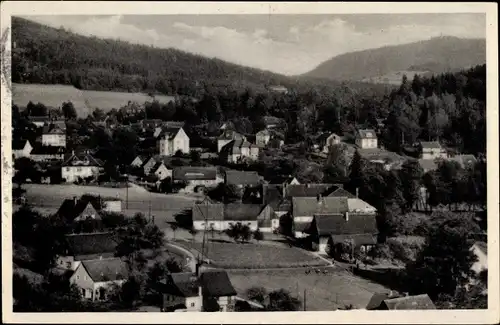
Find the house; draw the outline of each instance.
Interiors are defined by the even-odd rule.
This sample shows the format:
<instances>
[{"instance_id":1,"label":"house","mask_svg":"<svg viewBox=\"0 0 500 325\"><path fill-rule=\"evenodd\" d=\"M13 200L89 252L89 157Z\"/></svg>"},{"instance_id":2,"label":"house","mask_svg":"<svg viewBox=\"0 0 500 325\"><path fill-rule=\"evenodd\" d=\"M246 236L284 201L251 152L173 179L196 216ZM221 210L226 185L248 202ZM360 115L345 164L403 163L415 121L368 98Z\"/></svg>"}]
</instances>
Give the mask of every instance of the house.
<instances>
[{"instance_id":1,"label":"house","mask_svg":"<svg viewBox=\"0 0 500 325\"><path fill-rule=\"evenodd\" d=\"M376 244L377 228L375 215L369 214L343 212L345 213L323 214L318 214L314 216L310 227L305 232L310 235L316 249L321 253L336 256L335 251L336 244L343 243L348 240L355 248L360 248L363 250L368 250Z\"/></svg>"},{"instance_id":2,"label":"house","mask_svg":"<svg viewBox=\"0 0 500 325\"><path fill-rule=\"evenodd\" d=\"M354 199L358 198L353 194L342 188L338 188L327 196L332 197L346 197L349 199Z\"/></svg>"},{"instance_id":3,"label":"house","mask_svg":"<svg viewBox=\"0 0 500 325\"><path fill-rule=\"evenodd\" d=\"M168 169L164 163L163 161L160 161L156 163L150 171L150 174L155 176L159 179L157 180L163 180L168 177L172 178L172 169Z\"/></svg>"},{"instance_id":4,"label":"house","mask_svg":"<svg viewBox=\"0 0 500 325\"><path fill-rule=\"evenodd\" d=\"M97 177L99 174L102 167L102 163L87 152L76 154L73 151L70 156L66 158L62 165L61 172L62 179L69 183L75 182L78 178L83 179L89 177Z\"/></svg>"},{"instance_id":5,"label":"house","mask_svg":"<svg viewBox=\"0 0 500 325\"><path fill-rule=\"evenodd\" d=\"M164 129L165 128L183 128L185 124L183 123L185 122L172 121L168 121L166 122L162 122L160 126L155 127L153 135L154 138L158 138Z\"/></svg>"},{"instance_id":6,"label":"house","mask_svg":"<svg viewBox=\"0 0 500 325\"><path fill-rule=\"evenodd\" d=\"M65 147L46 146L36 145L31 152L30 157L31 160L39 162L54 161L63 161L65 154Z\"/></svg>"},{"instance_id":7,"label":"house","mask_svg":"<svg viewBox=\"0 0 500 325\"><path fill-rule=\"evenodd\" d=\"M148 130L155 130L155 128L160 127L162 126L163 122L161 119L143 119L138 123L141 128L142 128L143 132L147 131Z\"/></svg>"},{"instance_id":8,"label":"house","mask_svg":"<svg viewBox=\"0 0 500 325\"><path fill-rule=\"evenodd\" d=\"M59 268L69 270L76 270L76 269L82 261L109 258L114 256L118 243L114 236L109 232L103 232L99 233L90 233L70 234L65 236L64 246L65 254L57 256L55 264Z\"/></svg>"},{"instance_id":9,"label":"house","mask_svg":"<svg viewBox=\"0 0 500 325\"><path fill-rule=\"evenodd\" d=\"M338 135L334 133L333 133L329 135L328 136L325 140L325 142L323 146L323 151L324 153L328 153L331 147L331 146L336 145L341 143L341 137Z\"/></svg>"},{"instance_id":10,"label":"house","mask_svg":"<svg viewBox=\"0 0 500 325\"><path fill-rule=\"evenodd\" d=\"M421 154L420 158L422 159L433 160L437 158L445 159L449 157L446 151L441 145L439 142L435 141L430 141L432 142L420 142L419 144L419 148L421 152Z\"/></svg>"},{"instance_id":11,"label":"house","mask_svg":"<svg viewBox=\"0 0 500 325\"><path fill-rule=\"evenodd\" d=\"M227 161L231 163L237 163L247 159L250 160L258 160L259 149L258 147L245 140L232 140L222 147L219 156L221 159Z\"/></svg>"},{"instance_id":12,"label":"house","mask_svg":"<svg viewBox=\"0 0 500 325\"><path fill-rule=\"evenodd\" d=\"M438 159L419 159L418 162L424 173L426 173L432 171L437 170L438 166Z\"/></svg>"},{"instance_id":13,"label":"house","mask_svg":"<svg viewBox=\"0 0 500 325\"><path fill-rule=\"evenodd\" d=\"M147 157L143 155L139 155L134 158L130 165L135 167L139 167L143 166L146 162L148 158L149 157Z\"/></svg>"},{"instance_id":14,"label":"house","mask_svg":"<svg viewBox=\"0 0 500 325\"><path fill-rule=\"evenodd\" d=\"M175 182L186 182L187 186L180 191L184 192L193 192L201 188L213 187L223 182L223 178L219 175L216 168L212 167L200 167L185 166L181 167L174 167L172 174L172 180Z\"/></svg>"},{"instance_id":15,"label":"house","mask_svg":"<svg viewBox=\"0 0 500 325\"><path fill-rule=\"evenodd\" d=\"M153 167L160 161L165 161L166 159L166 157L158 155L153 155L153 156L145 158L144 161L144 162L141 167L143 168L144 174L144 175L148 175L150 174Z\"/></svg>"},{"instance_id":16,"label":"house","mask_svg":"<svg viewBox=\"0 0 500 325\"><path fill-rule=\"evenodd\" d=\"M279 85L272 85L274 86L269 86L268 89L273 92L284 94L286 94L288 93L288 89L286 87Z\"/></svg>"},{"instance_id":17,"label":"house","mask_svg":"<svg viewBox=\"0 0 500 325\"><path fill-rule=\"evenodd\" d=\"M271 133L267 128L256 133L256 145L259 146L263 147L267 145L269 142L271 138Z\"/></svg>"},{"instance_id":18,"label":"house","mask_svg":"<svg viewBox=\"0 0 500 325\"><path fill-rule=\"evenodd\" d=\"M29 121L34 124L38 127L40 128L44 126L45 124L46 123L50 121L50 117L48 116L29 116Z\"/></svg>"},{"instance_id":19,"label":"house","mask_svg":"<svg viewBox=\"0 0 500 325\"><path fill-rule=\"evenodd\" d=\"M392 298L383 299L377 307L375 301L369 304L366 309L371 310L432 310L437 308L427 294L422 294L420 295L411 296L407 296Z\"/></svg>"},{"instance_id":20,"label":"house","mask_svg":"<svg viewBox=\"0 0 500 325\"><path fill-rule=\"evenodd\" d=\"M383 301L387 299L396 298L401 297L402 295L395 291L391 290L388 292L380 293L378 292L373 294L373 295L365 308L367 310L376 310L376 308L379 308Z\"/></svg>"},{"instance_id":21,"label":"house","mask_svg":"<svg viewBox=\"0 0 500 325\"><path fill-rule=\"evenodd\" d=\"M85 260L80 263L70 278L70 283L76 285L81 291L82 298L94 301L99 301L107 300L109 291L112 290L115 285L121 286L126 280L128 276L128 270L126 262L121 260L120 258L106 258L108 259Z\"/></svg>"},{"instance_id":22,"label":"house","mask_svg":"<svg viewBox=\"0 0 500 325\"><path fill-rule=\"evenodd\" d=\"M59 123L53 122L49 122L44 124L42 131L42 140L41 142L43 146L66 147L66 133L65 124L64 127Z\"/></svg>"},{"instance_id":23,"label":"house","mask_svg":"<svg viewBox=\"0 0 500 325\"><path fill-rule=\"evenodd\" d=\"M245 171L229 170L225 172L224 183L227 185L241 187L258 187L261 183L261 179L260 175L256 172L250 171Z\"/></svg>"},{"instance_id":24,"label":"house","mask_svg":"<svg viewBox=\"0 0 500 325\"><path fill-rule=\"evenodd\" d=\"M261 121L264 125L266 129L271 129L282 128L286 127L286 124L284 120L280 118L273 116L264 116Z\"/></svg>"},{"instance_id":25,"label":"house","mask_svg":"<svg viewBox=\"0 0 500 325\"><path fill-rule=\"evenodd\" d=\"M487 246L487 243L482 241L476 241L471 248L471 249L476 256L477 257L477 261L472 265L472 270L478 275L481 271L489 269L488 268Z\"/></svg>"},{"instance_id":26,"label":"house","mask_svg":"<svg viewBox=\"0 0 500 325\"><path fill-rule=\"evenodd\" d=\"M371 129L362 129L357 131L355 139L355 143L359 148L364 149L376 148L378 147L377 138L375 131Z\"/></svg>"},{"instance_id":27,"label":"house","mask_svg":"<svg viewBox=\"0 0 500 325\"><path fill-rule=\"evenodd\" d=\"M200 231L206 230L223 231L228 229L233 225L237 223L248 225L252 232L258 229L264 232L270 232L279 227L279 221L270 205L235 203L226 204L226 205L217 203L213 204L205 204L195 204L192 211L193 228Z\"/></svg>"},{"instance_id":28,"label":"house","mask_svg":"<svg viewBox=\"0 0 500 325\"><path fill-rule=\"evenodd\" d=\"M171 156L180 151L185 154L188 154L190 151L190 140L188 136L182 127L178 125L168 125L167 127L163 128L162 132L158 136L157 142L158 146L159 154L165 156Z\"/></svg>"},{"instance_id":29,"label":"house","mask_svg":"<svg viewBox=\"0 0 500 325\"><path fill-rule=\"evenodd\" d=\"M58 216L70 223L89 220L101 220L100 210L101 210L100 203L98 199L94 200L83 198L78 199L76 196L71 199L65 199L57 212Z\"/></svg>"},{"instance_id":30,"label":"house","mask_svg":"<svg viewBox=\"0 0 500 325\"><path fill-rule=\"evenodd\" d=\"M342 186L341 185L335 184L295 184L294 180L292 179L289 184L284 183L283 188L283 198L304 197L312 197L316 198L319 195L326 196L330 193Z\"/></svg>"},{"instance_id":31,"label":"house","mask_svg":"<svg viewBox=\"0 0 500 325\"><path fill-rule=\"evenodd\" d=\"M13 141L12 146L12 150L14 158L15 159L23 157L25 157L29 158L31 153L33 149L33 147L29 141L27 140L20 140L16 141Z\"/></svg>"},{"instance_id":32,"label":"house","mask_svg":"<svg viewBox=\"0 0 500 325\"><path fill-rule=\"evenodd\" d=\"M230 142L234 140L245 141L246 141L246 137L242 135L231 129L224 129L222 133L217 139L217 147L218 153L220 153L223 147Z\"/></svg>"},{"instance_id":33,"label":"house","mask_svg":"<svg viewBox=\"0 0 500 325\"><path fill-rule=\"evenodd\" d=\"M234 311L237 293L232 284L226 271L222 270L208 270L201 273L200 280L202 289L201 291L203 299L203 311L209 311L230 312Z\"/></svg>"},{"instance_id":34,"label":"house","mask_svg":"<svg viewBox=\"0 0 500 325\"><path fill-rule=\"evenodd\" d=\"M230 312L234 310L236 292L225 270L207 270L202 272L199 276L190 272L176 273L171 273L164 279L160 281L159 290L162 294L163 298L163 310L168 312L171 311L185 311L198 312L205 311L212 312L216 311L225 312Z\"/></svg>"}]
</instances>

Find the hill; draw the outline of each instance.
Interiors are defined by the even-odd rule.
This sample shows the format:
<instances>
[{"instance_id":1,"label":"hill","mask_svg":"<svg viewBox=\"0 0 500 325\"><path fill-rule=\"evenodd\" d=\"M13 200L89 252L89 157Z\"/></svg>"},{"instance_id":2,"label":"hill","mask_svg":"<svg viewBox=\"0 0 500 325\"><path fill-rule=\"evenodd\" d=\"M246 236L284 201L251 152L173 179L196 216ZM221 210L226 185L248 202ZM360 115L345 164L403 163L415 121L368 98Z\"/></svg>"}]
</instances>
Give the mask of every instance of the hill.
<instances>
[{"instance_id":1,"label":"hill","mask_svg":"<svg viewBox=\"0 0 500 325\"><path fill-rule=\"evenodd\" d=\"M482 39L462 39L454 37L438 37L433 39L408 44L386 47L342 54L322 63L318 67L302 76L335 80L367 81L391 79L389 76L407 71L419 72L419 74L435 74L454 71L486 63L486 41Z\"/></svg>"},{"instance_id":2,"label":"hill","mask_svg":"<svg viewBox=\"0 0 500 325\"><path fill-rule=\"evenodd\" d=\"M295 79L270 72L241 66L213 58L209 58L170 48L162 49L149 46L133 44L122 41L82 36L63 29L49 27L18 17L12 17L12 40L14 45L12 52L12 81L18 83L73 85L78 89L137 92L150 92L171 95L175 94L192 95L206 85L223 87L230 86L237 89L249 88L264 89L270 85L282 85L289 88L295 84Z\"/></svg>"}]
</instances>

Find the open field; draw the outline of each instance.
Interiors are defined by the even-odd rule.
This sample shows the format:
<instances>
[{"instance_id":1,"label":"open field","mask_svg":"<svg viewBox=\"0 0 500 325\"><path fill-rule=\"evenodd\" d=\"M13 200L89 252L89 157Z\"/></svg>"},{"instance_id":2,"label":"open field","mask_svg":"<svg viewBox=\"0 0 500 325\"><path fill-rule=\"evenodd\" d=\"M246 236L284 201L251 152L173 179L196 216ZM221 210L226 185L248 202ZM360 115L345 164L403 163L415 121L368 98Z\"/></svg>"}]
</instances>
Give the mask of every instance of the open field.
<instances>
[{"instance_id":1,"label":"open field","mask_svg":"<svg viewBox=\"0 0 500 325\"><path fill-rule=\"evenodd\" d=\"M297 248L291 247L282 247L249 243L243 244L210 242L205 245L208 250L205 257L209 259L211 266L229 269L252 269L275 268L284 268L308 266L322 266L328 263L307 252ZM195 242L186 242L179 244L197 251L201 251L201 243Z\"/></svg>"},{"instance_id":2,"label":"open field","mask_svg":"<svg viewBox=\"0 0 500 325\"><path fill-rule=\"evenodd\" d=\"M306 311L330 311L351 304L356 308L361 309L365 307L374 293L390 291L383 286L365 279L352 275L343 269L328 268L328 274L316 274L313 272L306 275L303 269L287 269L272 271L254 271L250 272L240 271L228 271L230 279L239 296L245 297L246 290L254 286L266 288L268 291L284 289L299 297L302 302L304 297L304 289L306 296Z\"/></svg>"},{"instance_id":3,"label":"open field","mask_svg":"<svg viewBox=\"0 0 500 325\"><path fill-rule=\"evenodd\" d=\"M74 105L80 118L84 117L91 112L92 109L99 108L105 111L108 111L114 108L118 109L123 106L127 105L129 101L138 103L142 105L144 102L153 100L153 98L144 93L133 93L106 91L80 90L72 86L62 85L23 84L22 84L13 83L13 92L12 97L14 104L24 108L31 100L34 104L39 102L51 107L60 107L64 101L71 101ZM166 103L174 99L170 96L155 95L155 99L162 103Z\"/></svg>"},{"instance_id":4,"label":"open field","mask_svg":"<svg viewBox=\"0 0 500 325\"><path fill-rule=\"evenodd\" d=\"M131 186L128 190L128 207L126 202L127 196L127 188L108 188L93 186L61 185L27 184L22 186L26 191L25 195L29 204L35 207L42 212L51 213L56 212L65 198L79 197L84 194L100 195L104 197L116 197L123 201L122 206L123 212L127 215L133 215L139 211L148 216L150 211L153 216L160 222L173 221L175 214L187 208L190 208L194 204L195 198L176 194L170 195L148 192L141 188Z\"/></svg>"}]
</instances>

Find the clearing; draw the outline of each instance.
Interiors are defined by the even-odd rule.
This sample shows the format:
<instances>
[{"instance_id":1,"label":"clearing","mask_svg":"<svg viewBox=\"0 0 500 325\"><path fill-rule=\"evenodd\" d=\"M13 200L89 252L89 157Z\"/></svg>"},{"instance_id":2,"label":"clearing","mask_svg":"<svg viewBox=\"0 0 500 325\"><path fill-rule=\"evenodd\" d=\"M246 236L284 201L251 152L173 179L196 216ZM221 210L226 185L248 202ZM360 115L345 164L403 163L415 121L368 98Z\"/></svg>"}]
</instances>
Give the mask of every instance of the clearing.
<instances>
[{"instance_id":1,"label":"clearing","mask_svg":"<svg viewBox=\"0 0 500 325\"><path fill-rule=\"evenodd\" d=\"M114 108L118 109L128 104L128 102L135 102L141 105L148 101L153 101L152 97L143 93L133 93L108 91L81 90L72 86L64 85L24 84L13 83L13 88L12 97L13 103L21 107L26 107L30 100L35 104L39 102L49 107L60 107L64 101L71 101L75 107L79 117L85 118L93 109L98 108L107 112ZM156 95L153 98L161 103L168 103L174 99L172 96Z\"/></svg>"},{"instance_id":2,"label":"clearing","mask_svg":"<svg viewBox=\"0 0 500 325\"><path fill-rule=\"evenodd\" d=\"M278 268L286 268L310 266L323 266L328 264L323 260L318 258L312 254L301 249L293 247L283 247L250 243L243 244L214 242L206 242L206 256L210 261L210 266L228 269L255 269ZM179 246L183 246L197 252L201 252L201 243L186 241L184 242L178 242Z\"/></svg>"},{"instance_id":3,"label":"clearing","mask_svg":"<svg viewBox=\"0 0 500 325\"><path fill-rule=\"evenodd\" d=\"M239 271L232 270L228 271L231 281L237 292L241 297L245 297L246 290L252 287L263 287L270 291L281 289L287 290L294 296L298 296L302 303L304 302L304 290L306 298L306 311L330 311L352 304L354 308L361 309L365 308L374 293L379 292L387 292L390 290L381 285L353 275L343 269L339 269L335 268L328 268L328 274L316 274L314 271L306 275L304 270L298 269L287 269L272 271L257 270L247 271Z\"/></svg>"}]
</instances>

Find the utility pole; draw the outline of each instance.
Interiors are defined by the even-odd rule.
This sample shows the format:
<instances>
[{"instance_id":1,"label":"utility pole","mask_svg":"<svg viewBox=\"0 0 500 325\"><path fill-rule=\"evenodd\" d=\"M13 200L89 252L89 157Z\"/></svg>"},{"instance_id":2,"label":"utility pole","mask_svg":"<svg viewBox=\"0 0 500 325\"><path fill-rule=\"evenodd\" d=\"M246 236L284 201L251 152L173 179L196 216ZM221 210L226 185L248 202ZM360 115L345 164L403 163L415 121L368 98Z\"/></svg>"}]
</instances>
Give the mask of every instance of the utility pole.
<instances>
[{"instance_id":1,"label":"utility pole","mask_svg":"<svg viewBox=\"0 0 500 325\"><path fill-rule=\"evenodd\" d=\"M306 311L306 289L304 289L303 298L304 302L303 306L304 306L303 310Z\"/></svg>"},{"instance_id":2,"label":"utility pole","mask_svg":"<svg viewBox=\"0 0 500 325\"><path fill-rule=\"evenodd\" d=\"M128 207L129 199L129 189L128 187L129 185L127 180L126 185L126 209L128 209L129 205Z\"/></svg>"}]
</instances>

